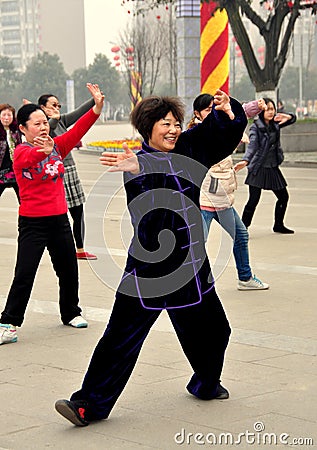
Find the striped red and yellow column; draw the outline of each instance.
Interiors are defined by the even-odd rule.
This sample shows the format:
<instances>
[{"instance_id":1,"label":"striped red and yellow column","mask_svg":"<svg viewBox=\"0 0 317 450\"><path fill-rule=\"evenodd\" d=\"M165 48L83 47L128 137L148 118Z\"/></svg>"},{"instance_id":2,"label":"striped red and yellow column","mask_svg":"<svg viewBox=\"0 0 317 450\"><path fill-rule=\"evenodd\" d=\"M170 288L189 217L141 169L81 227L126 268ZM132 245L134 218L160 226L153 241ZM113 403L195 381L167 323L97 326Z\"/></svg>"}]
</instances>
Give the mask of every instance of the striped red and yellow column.
<instances>
[{"instance_id":1,"label":"striped red and yellow column","mask_svg":"<svg viewBox=\"0 0 317 450\"><path fill-rule=\"evenodd\" d=\"M201 3L201 32L200 51L201 73L201 92L204 93L214 94L218 88L228 93L229 91L229 57L228 20L227 14L225 10L221 11L216 11L213 16L212 14L216 6L215 2Z\"/></svg>"},{"instance_id":2,"label":"striped red and yellow column","mask_svg":"<svg viewBox=\"0 0 317 450\"><path fill-rule=\"evenodd\" d=\"M138 102L142 100L141 93L140 93L142 85L142 77L140 73L133 70L132 69L130 73L131 79L131 109L135 108L134 107Z\"/></svg>"}]
</instances>

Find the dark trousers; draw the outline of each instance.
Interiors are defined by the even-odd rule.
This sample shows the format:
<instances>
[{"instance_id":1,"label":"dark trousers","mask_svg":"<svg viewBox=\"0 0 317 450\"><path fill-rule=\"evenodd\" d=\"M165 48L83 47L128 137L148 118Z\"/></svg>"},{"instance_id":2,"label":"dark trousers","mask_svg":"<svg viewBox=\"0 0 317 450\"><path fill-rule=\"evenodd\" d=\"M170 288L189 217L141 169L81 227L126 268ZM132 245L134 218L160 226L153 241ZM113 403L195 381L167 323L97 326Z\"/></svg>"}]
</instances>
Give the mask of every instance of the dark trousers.
<instances>
[{"instance_id":1,"label":"dark trousers","mask_svg":"<svg viewBox=\"0 0 317 450\"><path fill-rule=\"evenodd\" d=\"M85 232L84 221L84 211L83 204L69 208L69 212L73 220L73 234L77 250L78 249L84 248L84 236Z\"/></svg>"},{"instance_id":2,"label":"dark trousers","mask_svg":"<svg viewBox=\"0 0 317 450\"><path fill-rule=\"evenodd\" d=\"M121 295L117 295L111 316L105 332L96 347L82 385L82 388L71 396L72 400L86 400L89 404L90 420L106 419L124 388L130 376L135 365L144 341L161 311L145 309L141 305L139 299ZM225 350L228 343L231 330L221 303L214 289L204 296L201 303L189 307L167 310L169 316L182 348L194 372L192 377L187 387L188 391L197 397L206 400L214 397L221 375L224 359Z\"/></svg>"},{"instance_id":3,"label":"dark trousers","mask_svg":"<svg viewBox=\"0 0 317 450\"><path fill-rule=\"evenodd\" d=\"M54 269L59 280L59 304L62 323L67 324L75 317L81 314L81 310L78 305L79 301L78 294L78 269L73 238L67 214L62 215L36 218L20 216L18 226L19 230L17 259L14 278L12 283L4 310L0 319L1 323L7 323L17 326L21 326L29 299L38 267L45 248L47 247Z\"/></svg>"},{"instance_id":4,"label":"dark trousers","mask_svg":"<svg viewBox=\"0 0 317 450\"><path fill-rule=\"evenodd\" d=\"M247 203L244 208L242 216L242 220L247 229L250 225L256 208L259 202L261 195L262 189L254 186L249 186L249 198ZM275 221L275 225L283 225L285 215L287 207L289 195L286 187L282 189L272 191L275 195L277 197L277 201L275 207L275 215L274 219Z\"/></svg>"},{"instance_id":5,"label":"dark trousers","mask_svg":"<svg viewBox=\"0 0 317 450\"><path fill-rule=\"evenodd\" d=\"M0 197L6 188L13 188L16 194L18 202L20 203L19 190L18 185L17 183L3 184L5 183L1 184L0 185Z\"/></svg>"}]
</instances>

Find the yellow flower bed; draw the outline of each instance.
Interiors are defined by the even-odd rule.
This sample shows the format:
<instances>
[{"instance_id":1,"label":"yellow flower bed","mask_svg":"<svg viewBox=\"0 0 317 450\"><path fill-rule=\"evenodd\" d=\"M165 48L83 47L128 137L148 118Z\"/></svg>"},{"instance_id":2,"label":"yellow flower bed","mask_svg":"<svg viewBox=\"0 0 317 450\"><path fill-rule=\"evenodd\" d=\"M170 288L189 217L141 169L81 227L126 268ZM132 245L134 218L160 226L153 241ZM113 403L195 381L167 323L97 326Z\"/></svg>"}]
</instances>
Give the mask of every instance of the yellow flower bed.
<instances>
[{"instance_id":1,"label":"yellow flower bed","mask_svg":"<svg viewBox=\"0 0 317 450\"><path fill-rule=\"evenodd\" d=\"M104 151L122 151L122 145L123 143L127 143L128 147L133 151L137 151L141 150L142 146L141 141L136 139L120 139L122 140L118 140L96 141L88 143L87 143L86 147L89 149L99 150Z\"/></svg>"}]
</instances>

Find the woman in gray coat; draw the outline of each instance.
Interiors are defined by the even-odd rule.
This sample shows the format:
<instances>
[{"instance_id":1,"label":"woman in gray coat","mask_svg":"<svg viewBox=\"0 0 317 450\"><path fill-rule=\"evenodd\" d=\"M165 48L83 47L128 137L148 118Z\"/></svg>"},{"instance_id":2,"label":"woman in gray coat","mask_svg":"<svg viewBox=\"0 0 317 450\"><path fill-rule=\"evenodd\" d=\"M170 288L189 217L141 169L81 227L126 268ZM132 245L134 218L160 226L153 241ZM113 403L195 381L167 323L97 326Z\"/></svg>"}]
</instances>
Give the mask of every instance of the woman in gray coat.
<instances>
[{"instance_id":1,"label":"woman in gray coat","mask_svg":"<svg viewBox=\"0 0 317 450\"><path fill-rule=\"evenodd\" d=\"M260 200L262 189L271 190L277 198L275 208L273 232L287 234L292 234L295 232L284 225L284 217L286 212L289 196L287 189L287 183L279 167L284 158L280 140L280 128L290 125L296 121L296 116L293 114L277 113L274 101L268 98L263 98L268 108L259 114L259 118L254 121L250 128L248 147L241 163L239 163L239 169L247 165L248 173L245 182L249 187L249 198L242 215L242 220L247 229L250 226L255 210Z\"/></svg>"},{"instance_id":2,"label":"woman in gray coat","mask_svg":"<svg viewBox=\"0 0 317 450\"><path fill-rule=\"evenodd\" d=\"M76 251L77 259L97 259L96 256L84 250L84 236L85 232L84 215L84 209L83 205L85 201L85 194L77 172L75 162L70 152L64 160L65 173L64 178L64 185L69 212L73 220L73 233L76 246ZM43 94L38 98L38 103L49 118L50 130L50 136L53 138L66 132L68 128L74 124L80 117L93 107L95 101L91 98L76 109L70 113L60 114L61 105L57 96L50 94Z\"/></svg>"}]
</instances>

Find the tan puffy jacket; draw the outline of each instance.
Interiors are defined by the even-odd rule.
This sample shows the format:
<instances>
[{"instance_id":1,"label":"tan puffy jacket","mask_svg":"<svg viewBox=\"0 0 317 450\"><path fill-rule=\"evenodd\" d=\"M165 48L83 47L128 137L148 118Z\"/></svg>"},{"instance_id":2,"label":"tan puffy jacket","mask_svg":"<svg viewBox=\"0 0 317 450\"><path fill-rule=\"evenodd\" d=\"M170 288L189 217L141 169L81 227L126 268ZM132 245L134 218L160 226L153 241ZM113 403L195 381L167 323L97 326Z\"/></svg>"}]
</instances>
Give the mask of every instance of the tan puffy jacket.
<instances>
[{"instance_id":1,"label":"tan puffy jacket","mask_svg":"<svg viewBox=\"0 0 317 450\"><path fill-rule=\"evenodd\" d=\"M231 155L210 168L201 186L200 199L200 205L217 209L222 209L231 207L234 202L234 192L237 188L236 174L233 168L233 161Z\"/></svg>"}]
</instances>

